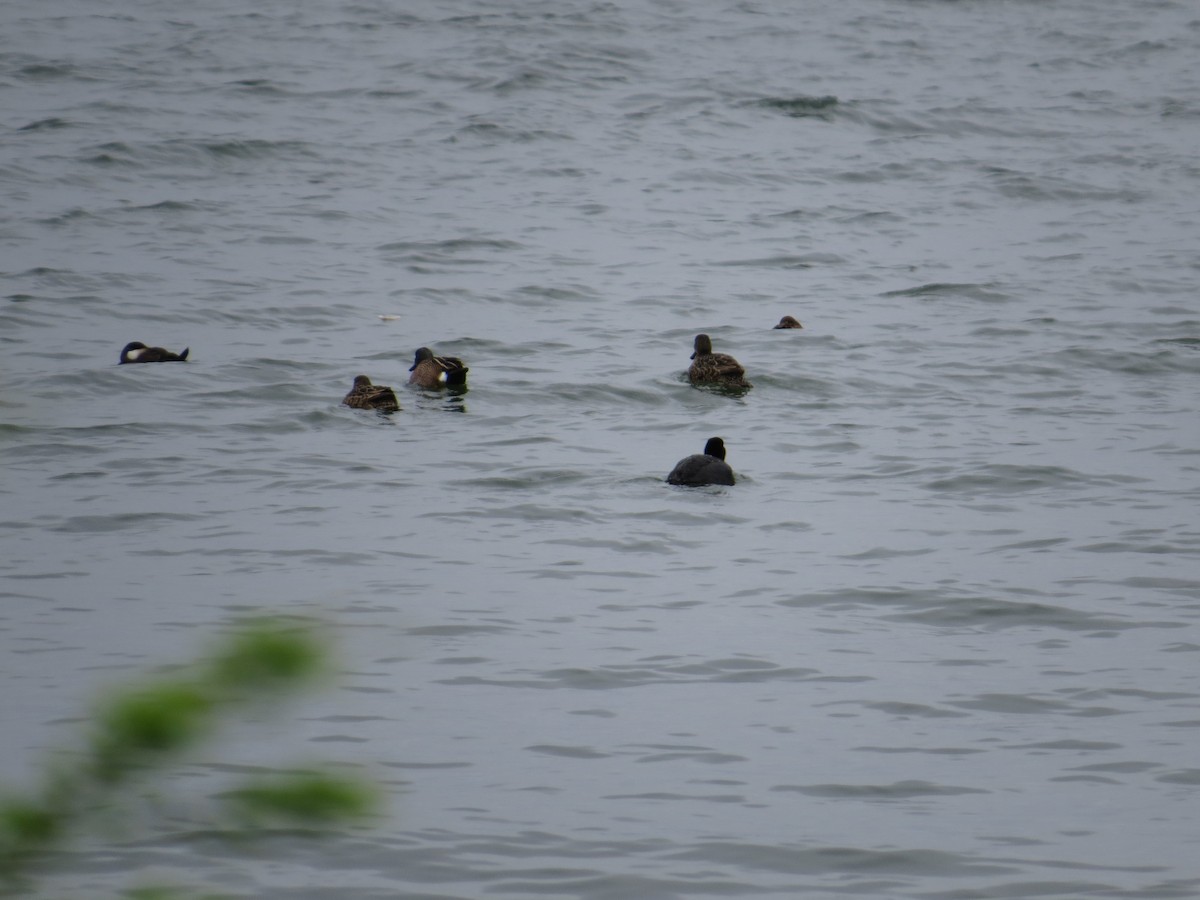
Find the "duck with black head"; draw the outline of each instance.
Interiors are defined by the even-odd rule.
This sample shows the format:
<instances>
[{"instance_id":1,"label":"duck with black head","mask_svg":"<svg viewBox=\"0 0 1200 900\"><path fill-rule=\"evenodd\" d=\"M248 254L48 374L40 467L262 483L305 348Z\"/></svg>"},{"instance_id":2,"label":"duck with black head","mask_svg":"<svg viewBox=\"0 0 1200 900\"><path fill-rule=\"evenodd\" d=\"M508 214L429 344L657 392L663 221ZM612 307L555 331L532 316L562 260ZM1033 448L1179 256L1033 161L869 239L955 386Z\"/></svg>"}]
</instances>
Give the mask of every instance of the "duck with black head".
<instances>
[{"instance_id":1,"label":"duck with black head","mask_svg":"<svg viewBox=\"0 0 1200 900\"><path fill-rule=\"evenodd\" d=\"M725 462L726 451L722 437L711 437L706 443L703 453L690 455L679 461L666 478L668 484L684 486L735 485L734 474L730 466Z\"/></svg>"},{"instance_id":2,"label":"duck with black head","mask_svg":"<svg viewBox=\"0 0 1200 900\"><path fill-rule=\"evenodd\" d=\"M796 319L789 315L784 315L780 320L778 324L772 327L776 330L781 329L802 329L803 325Z\"/></svg>"},{"instance_id":3,"label":"duck with black head","mask_svg":"<svg viewBox=\"0 0 1200 900\"><path fill-rule=\"evenodd\" d=\"M127 344L122 350L120 355L119 364L134 363L166 362L171 361L186 361L189 353L190 348L186 348L178 354L160 347L149 347L143 343L135 341Z\"/></svg>"}]
</instances>

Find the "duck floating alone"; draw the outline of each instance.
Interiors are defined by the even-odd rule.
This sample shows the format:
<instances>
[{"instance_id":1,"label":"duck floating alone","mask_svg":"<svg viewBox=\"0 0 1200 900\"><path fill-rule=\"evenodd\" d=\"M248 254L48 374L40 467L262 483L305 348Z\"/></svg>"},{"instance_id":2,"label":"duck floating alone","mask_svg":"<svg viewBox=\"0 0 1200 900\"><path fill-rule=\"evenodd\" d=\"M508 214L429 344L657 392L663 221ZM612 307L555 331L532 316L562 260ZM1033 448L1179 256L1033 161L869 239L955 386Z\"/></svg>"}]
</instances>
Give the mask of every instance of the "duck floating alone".
<instances>
[{"instance_id":1,"label":"duck floating alone","mask_svg":"<svg viewBox=\"0 0 1200 900\"><path fill-rule=\"evenodd\" d=\"M730 387L748 388L752 386L745 378L744 369L738 361L730 355L713 352L711 337L706 334L698 334L694 341L694 351L688 373L689 381L694 384L712 383Z\"/></svg>"},{"instance_id":2,"label":"duck floating alone","mask_svg":"<svg viewBox=\"0 0 1200 900\"><path fill-rule=\"evenodd\" d=\"M178 354L160 347L149 347L143 343L134 341L127 344L121 351L119 364L177 361L186 361L189 353L190 348L186 348Z\"/></svg>"},{"instance_id":3,"label":"duck floating alone","mask_svg":"<svg viewBox=\"0 0 1200 900\"><path fill-rule=\"evenodd\" d=\"M679 461L666 478L668 484L686 486L723 485L735 485L734 474L730 466L725 462L726 451L722 437L713 437L707 440L703 454L693 454Z\"/></svg>"},{"instance_id":4,"label":"duck floating alone","mask_svg":"<svg viewBox=\"0 0 1200 900\"><path fill-rule=\"evenodd\" d=\"M410 370L411 374L408 383L425 388L434 388L449 385L465 385L468 368L459 358L435 356L429 348L421 347L415 353L415 361Z\"/></svg>"},{"instance_id":5,"label":"duck floating alone","mask_svg":"<svg viewBox=\"0 0 1200 900\"><path fill-rule=\"evenodd\" d=\"M788 314L782 317L777 325L773 326L774 329L802 329L803 325L796 319Z\"/></svg>"},{"instance_id":6,"label":"duck floating alone","mask_svg":"<svg viewBox=\"0 0 1200 900\"><path fill-rule=\"evenodd\" d=\"M374 385L367 375L359 375L354 378L352 389L342 401L342 405L358 409L369 409L387 412L397 411L401 408L392 387L380 385Z\"/></svg>"}]
</instances>

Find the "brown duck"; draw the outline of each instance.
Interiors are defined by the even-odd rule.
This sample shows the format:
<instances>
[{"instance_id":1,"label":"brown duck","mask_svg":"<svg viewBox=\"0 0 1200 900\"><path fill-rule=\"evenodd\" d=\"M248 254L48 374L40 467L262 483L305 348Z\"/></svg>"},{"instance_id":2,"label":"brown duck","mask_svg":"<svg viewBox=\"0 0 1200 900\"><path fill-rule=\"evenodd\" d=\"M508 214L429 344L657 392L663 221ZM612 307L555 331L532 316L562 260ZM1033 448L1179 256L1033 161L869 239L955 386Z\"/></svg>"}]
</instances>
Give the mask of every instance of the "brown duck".
<instances>
[{"instance_id":1,"label":"brown duck","mask_svg":"<svg viewBox=\"0 0 1200 900\"><path fill-rule=\"evenodd\" d=\"M745 373L743 367L730 355L719 353L713 353L711 338L706 334L700 334L695 337L693 359L688 371L689 381L694 384L718 384L723 386L748 388L752 386L744 377Z\"/></svg>"},{"instance_id":2,"label":"brown duck","mask_svg":"<svg viewBox=\"0 0 1200 900\"><path fill-rule=\"evenodd\" d=\"M803 325L796 319L788 314L782 317L777 325L773 326L774 329L802 329Z\"/></svg>"},{"instance_id":3,"label":"brown duck","mask_svg":"<svg viewBox=\"0 0 1200 900\"><path fill-rule=\"evenodd\" d=\"M386 412L398 411L400 407L392 387L372 384L368 376L359 374L354 380L352 389L343 399L342 404L357 409L371 409Z\"/></svg>"},{"instance_id":4,"label":"brown duck","mask_svg":"<svg viewBox=\"0 0 1200 900\"><path fill-rule=\"evenodd\" d=\"M435 388L448 385L465 385L468 368L459 358L435 356L429 348L423 347L416 350L414 364L410 369L411 374L408 383L425 388Z\"/></svg>"}]
</instances>

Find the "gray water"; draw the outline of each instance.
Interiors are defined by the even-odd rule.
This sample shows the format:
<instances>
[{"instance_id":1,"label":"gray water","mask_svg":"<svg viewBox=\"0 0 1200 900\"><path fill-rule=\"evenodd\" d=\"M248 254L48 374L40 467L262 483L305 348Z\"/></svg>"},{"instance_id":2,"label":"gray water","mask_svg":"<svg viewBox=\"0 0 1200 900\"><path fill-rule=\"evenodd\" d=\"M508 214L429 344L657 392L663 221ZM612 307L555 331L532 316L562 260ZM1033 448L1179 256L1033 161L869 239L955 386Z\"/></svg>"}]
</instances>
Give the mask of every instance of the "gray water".
<instances>
[{"instance_id":1,"label":"gray water","mask_svg":"<svg viewBox=\"0 0 1200 900\"><path fill-rule=\"evenodd\" d=\"M0 781L20 785L79 734L79 718L105 687L191 657L238 617L267 611L323 621L344 669L335 688L207 748L162 789L177 798L162 829L89 839L58 861L51 887L93 895L153 880L257 897L836 898L1199 897L1200 377L1200 11L1189 2L854 0L711 2L215 2L18 0L0 6L0 432L4 457L0 512ZM324 844L284 834L253 847L220 842L192 809L235 771L288 765L327 759L376 777L389 792L385 819ZM742 361L755 388L740 397L694 388L683 378L695 333ZM719 434L740 481L732 488L669 488L665 472ZM465 394L406 390L413 350L424 344L471 366ZM397 387L403 410L391 418L338 406L357 373ZM115 366L129 340L192 351L187 365ZM784 313L804 321L803 331L771 330Z\"/></svg>"}]
</instances>

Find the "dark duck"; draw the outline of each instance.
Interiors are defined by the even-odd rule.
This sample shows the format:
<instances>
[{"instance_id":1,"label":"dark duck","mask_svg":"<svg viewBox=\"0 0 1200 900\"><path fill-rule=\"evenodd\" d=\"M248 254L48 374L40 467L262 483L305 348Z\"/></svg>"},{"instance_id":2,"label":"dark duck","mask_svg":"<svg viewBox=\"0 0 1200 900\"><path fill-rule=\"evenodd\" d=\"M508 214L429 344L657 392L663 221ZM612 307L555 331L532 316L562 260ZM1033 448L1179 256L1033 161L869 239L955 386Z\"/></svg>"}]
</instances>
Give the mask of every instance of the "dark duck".
<instances>
[{"instance_id":1,"label":"dark duck","mask_svg":"<svg viewBox=\"0 0 1200 900\"><path fill-rule=\"evenodd\" d=\"M672 485L691 486L718 485L735 485L734 473L731 468L725 461L726 450L721 437L711 437L706 443L703 453L691 455L679 461L667 477L667 482Z\"/></svg>"},{"instance_id":2,"label":"dark duck","mask_svg":"<svg viewBox=\"0 0 1200 900\"><path fill-rule=\"evenodd\" d=\"M119 364L179 361L186 361L189 353L190 348L186 348L178 354L160 347L149 347L143 343L134 341L129 343L122 349Z\"/></svg>"}]
</instances>

